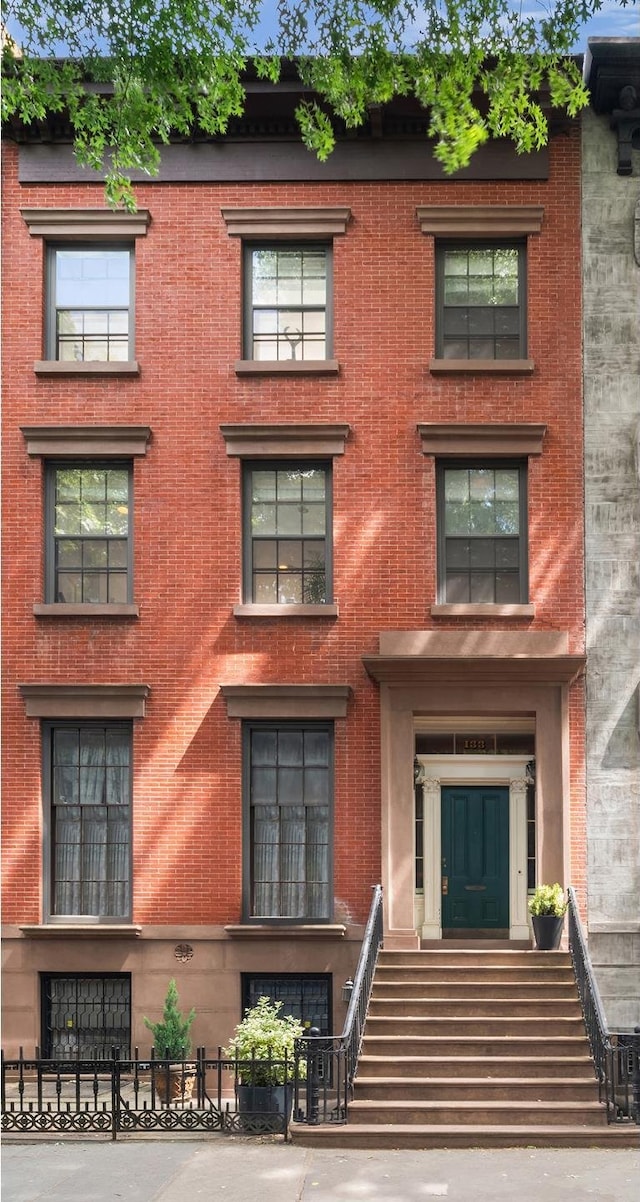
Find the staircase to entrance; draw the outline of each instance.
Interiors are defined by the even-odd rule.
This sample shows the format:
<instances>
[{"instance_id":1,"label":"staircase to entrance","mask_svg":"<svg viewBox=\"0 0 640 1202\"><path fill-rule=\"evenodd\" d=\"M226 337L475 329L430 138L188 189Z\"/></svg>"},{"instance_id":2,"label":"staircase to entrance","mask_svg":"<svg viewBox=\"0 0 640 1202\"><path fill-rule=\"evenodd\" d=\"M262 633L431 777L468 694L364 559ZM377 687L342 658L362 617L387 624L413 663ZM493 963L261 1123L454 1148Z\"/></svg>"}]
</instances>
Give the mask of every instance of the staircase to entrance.
<instances>
[{"instance_id":1,"label":"staircase to entrance","mask_svg":"<svg viewBox=\"0 0 640 1202\"><path fill-rule=\"evenodd\" d=\"M301 1143L337 1147L468 1147L551 1146L640 1147L640 1129L635 1125L609 1125L598 1089L570 956L563 952L451 948L410 952L381 950L376 966L347 1124L294 1127L293 1138Z\"/></svg>"}]
</instances>

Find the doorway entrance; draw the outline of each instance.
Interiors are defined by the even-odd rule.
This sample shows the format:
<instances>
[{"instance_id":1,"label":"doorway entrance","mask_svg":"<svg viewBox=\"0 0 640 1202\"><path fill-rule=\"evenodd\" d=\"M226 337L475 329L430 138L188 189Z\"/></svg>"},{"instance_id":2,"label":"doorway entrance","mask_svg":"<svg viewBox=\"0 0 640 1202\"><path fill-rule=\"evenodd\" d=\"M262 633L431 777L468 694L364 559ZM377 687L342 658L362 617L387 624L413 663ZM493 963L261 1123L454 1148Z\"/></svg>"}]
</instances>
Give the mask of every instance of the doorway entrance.
<instances>
[{"instance_id":1,"label":"doorway entrance","mask_svg":"<svg viewBox=\"0 0 640 1202\"><path fill-rule=\"evenodd\" d=\"M442 891L442 933L444 937L478 936L509 937L509 787L464 786L444 786L441 791Z\"/></svg>"}]
</instances>

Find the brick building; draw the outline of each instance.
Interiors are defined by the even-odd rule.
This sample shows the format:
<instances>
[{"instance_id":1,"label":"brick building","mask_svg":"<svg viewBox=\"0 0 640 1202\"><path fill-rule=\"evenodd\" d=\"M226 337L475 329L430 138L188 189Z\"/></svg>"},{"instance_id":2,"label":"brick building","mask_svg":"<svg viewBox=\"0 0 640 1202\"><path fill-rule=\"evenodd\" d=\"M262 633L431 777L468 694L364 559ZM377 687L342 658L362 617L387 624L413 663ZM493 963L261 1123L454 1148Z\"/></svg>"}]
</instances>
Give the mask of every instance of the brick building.
<instances>
[{"instance_id":1,"label":"brick building","mask_svg":"<svg viewBox=\"0 0 640 1202\"><path fill-rule=\"evenodd\" d=\"M169 977L176 976L182 1000L198 1010L193 1039L211 1048L227 1038L247 1001L266 990L326 1031L342 1024L341 985L353 971L374 883L384 883L387 948L419 947L460 935L528 941L527 890L537 880L571 882L584 893L586 866L582 672L584 657L580 255L580 132L572 122L554 126L548 150L520 158L504 145L488 145L456 179L445 179L424 140L424 116L407 101L395 101L321 165L300 146L291 120L295 92L290 81L271 90L249 83L247 114L224 139L168 146L158 181L139 183L136 215L105 211L101 184L74 164L66 130L53 119L46 134L14 129L4 141L4 826L5 1044L63 1054L117 1043L149 1045L141 1017L158 1013Z\"/></svg>"}]
</instances>

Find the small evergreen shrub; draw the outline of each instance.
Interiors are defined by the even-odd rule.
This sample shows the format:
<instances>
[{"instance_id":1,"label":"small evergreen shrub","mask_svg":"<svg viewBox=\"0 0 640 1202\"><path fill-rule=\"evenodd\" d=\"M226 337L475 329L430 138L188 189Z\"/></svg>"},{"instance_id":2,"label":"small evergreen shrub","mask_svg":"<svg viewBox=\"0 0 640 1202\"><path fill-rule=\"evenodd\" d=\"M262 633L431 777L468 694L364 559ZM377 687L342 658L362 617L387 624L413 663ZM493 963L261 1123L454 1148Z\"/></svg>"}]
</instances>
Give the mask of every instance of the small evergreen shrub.
<instances>
[{"instance_id":1,"label":"small evergreen shrub","mask_svg":"<svg viewBox=\"0 0 640 1202\"><path fill-rule=\"evenodd\" d=\"M144 1016L145 1026L152 1032L156 1056L173 1060L183 1060L187 1058L191 1050L190 1028L196 1016L195 1008L185 1017L179 1007L176 981L172 978L169 983L164 1003L162 1020L154 1023Z\"/></svg>"}]
</instances>

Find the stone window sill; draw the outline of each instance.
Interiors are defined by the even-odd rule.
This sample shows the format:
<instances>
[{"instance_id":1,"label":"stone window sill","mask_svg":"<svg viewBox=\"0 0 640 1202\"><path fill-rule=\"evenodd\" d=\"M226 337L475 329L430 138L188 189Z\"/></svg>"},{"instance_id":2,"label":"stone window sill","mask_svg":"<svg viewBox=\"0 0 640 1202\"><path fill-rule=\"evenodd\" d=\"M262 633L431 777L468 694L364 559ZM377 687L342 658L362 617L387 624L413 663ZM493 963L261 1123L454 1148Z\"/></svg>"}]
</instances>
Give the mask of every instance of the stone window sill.
<instances>
[{"instance_id":1,"label":"stone window sill","mask_svg":"<svg viewBox=\"0 0 640 1202\"><path fill-rule=\"evenodd\" d=\"M535 618L535 606L531 604L480 604L476 603L462 604L451 604L444 603L432 605L430 609L431 617L450 617L523 618Z\"/></svg>"},{"instance_id":2,"label":"stone window sill","mask_svg":"<svg viewBox=\"0 0 640 1202\"><path fill-rule=\"evenodd\" d=\"M34 371L37 376L72 375L137 375L141 372L138 361L108 362L93 361L81 362L73 362L45 360L46 361L34 361Z\"/></svg>"},{"instance_id":3,"label":"stone window sill","mask_svg":"<svg viewBox=\"0 0 640 1202\"><path fill-rule=\"evenodd\" d=\"M468 374L532 375L535 367L534 361L530 359L498 360L466 359L433 359L429 361L428 370L433 375Z\"/></svg>"},{"instance_id":4,"label":"stone window sill","mask_svg":"<svg viewBox=\"0 0 640 1202\"><path fill-rule=\"evenodd\" d=\"M224 929L231 938L282 938L287 940L303 938L315 938L319 939L336 938L344 938L346 934L346 926L342 924L302 924L298 925L284 924L276 924L249 923L225 925Z\"/></svg>"},{"instance_id":5,"label":"stone window sill","mask_svg":"<svg viewBox=\"0 0 640 1202\"><path fill-rule=\"evenodd\" d=\"M278 361L240 360L235 363L235 373L240 376L300 375L338 375L340 368L338 361L333 359L309 361L286 360Z\"/></svg>"},{"instance_id":6,"label":"stone window sill","mask_svg":"<svg viewBox=\"0 0 640 1202\"><path fill-rule=\"evenodd\" d=\"M279 619L296 618L338 618L338 604L240 604L233 607L233 613L235 617L248 618L275 618Z\"/></svg>"},{"instance_id":7,"label":"stone window sill","mask_svg":"<svg viewBox=\"0 0 640 1202\"><path fill-rule=\"evenodd\" d=\"M53 923L48 924L20 925L19 929L27 938L77 938L81 939L110 938L136 938L140 936L142 927L128 923L118 924L108 923L102 924L93 922L83 923Z\"/></svg>"},{"instance_id":8,"label":"stone window sill","mask_svg":"<svg viewBox=\"0 0 640 1202\"><path fill-rule=\"evenodd\" d=\"M38 617L50 617L75 618L80 617L139 618L139 606L134 604L94 604L86 603L78 604L56 603L36 603L33 607L33 614Z\"/></svg>"}]
</instances>

